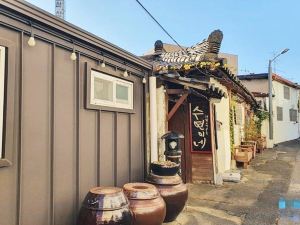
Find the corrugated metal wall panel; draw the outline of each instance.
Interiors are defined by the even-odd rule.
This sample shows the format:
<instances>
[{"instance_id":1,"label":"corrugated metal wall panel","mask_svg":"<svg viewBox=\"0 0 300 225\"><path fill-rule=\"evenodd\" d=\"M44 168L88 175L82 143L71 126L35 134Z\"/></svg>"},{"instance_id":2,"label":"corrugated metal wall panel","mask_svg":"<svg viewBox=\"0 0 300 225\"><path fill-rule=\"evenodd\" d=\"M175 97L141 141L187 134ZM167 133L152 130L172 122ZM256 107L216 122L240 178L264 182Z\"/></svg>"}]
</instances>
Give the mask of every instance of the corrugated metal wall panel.
<instances>
[{"instance_id":1,"label":"corrugated metal wall panel","mask_svg":"<svg viewBox=\"0 0 300 225\"><path fill-rule=\"evenodd\" d=\"M37 47L31 49L27 44L26 38L23 44L24 50L24 59L23 87L22 100L23 104L22 111L22 170L21 168L23 182L21 189L21 194L22 202L21 211L22 225L39 224L49 224L50 180L50 96L51 60L51 45L45 43L37 40Z\"/></svg>"},{"instance_id":2,"label":"corrugated metal wall panel","mask_svg":"<svg viewBox=\"0 0 300 225\"><path fill-rule=\"evenodd\" d=\"M76 156L75 127L76 123L75 119L76 105L75 62L70 60L69 61L70 54L62 49L60 48L55 48L54 63L54 99L53 103L54 111L54 133L53 142L54 160L53 164L54 188L54 196L55 201L54 208L54 222L59 221L60 224L69 224L73 222L74 217L76 186Z\"/></svg>"},{"instance_id":3,"label":"corrugated metal wall panel","mask_svg":"<svg viewBox=\"0 0 300 225\"><path fill-rule=\"evenodd\" d=\"M143 127L143 85L140 78L134 77L134 92L135 110L134 114L92 110L84 109L85 91L86 62L93 67L97 67L97 62L85 56L78 56L77 62L71 61L69 57L71 52L59 47L54 44L38 40L35 47L28 47L27 42L29 37L25 35L23 43L24 52L22 56L22 48L17 48L21 38L21 32L0 27L0 39L7 39L15 44L17 54L12 66L16 71L10 70L9 76L18 78L17 83L12 79L9 88L8 109L11 114L8 118L13 125L6 129L12 141L7 141L12 158L13 166L0 169L0 224L7 224L30 225L34 224L53 225L73 225L82 202L89 189L100 184L110 186L121 185L131 180L140 182L143 178ZM18 149L18 140L19 134L21 143ZM18 105L22 106L22 111L17 110ZM18 91L23 91L19 100ZM17 122L20 114L21 124ZM22 90L18 85L22 82ZM22 70L22 60L24 66Z\"/></svg>"},{"instance_id":4,"label":"corrugated metal wall panel","mask_svg":"<svg viewBox=\"0 0 300 225\"><path fill-rule=\"evenodd\" d=\"M10 30L4 29L1 25L0 28L1 32L0 39L0 45L8 44L12 46L8 49L9 58L12 62L12 64L8 66L8 72L14 75L8 77L8 86L7 101L11 103L7 107L7 114L6 123L11 125L6 127L6 144L5 153L9 158L9 160L13 163L11 167L4 168L0 168L0 224L16 224L17 216L17 202L18 192L17 188L18 178L18 166L17 142L18 134L14 129L14 121L18 121L18 115L15 111L15 103L17 104L15 97L17 93L14 87L20 83L18 81L16 84L16 77L19 77L20 71L20 67L15 65L20 65L20 57L21 33L17 33Z\"/></svg>"},{"instance_id":5,"label":"corrugated metal wall panel","mask_svg":"<svg viewBox=\"0 0 300 225\"><path fill-rule=\"evenodd\" d=\"M131 159L130 163L131 169L131 182L134 182L139 181L143 178L144 174L144 171L140 169L142 164L143 166L144 164L144 153L143 149L144 149L142 137L143 135L143 128L142 123L139 122L143 120L143 108L139 106L136 110L136 113L131 115L130 120L130 136L131 140L130 145L131 153L130 157ZM134 95L135 101L138 101L142 106L143 102L143 86L139 85L135 85ZM137 84L142 83L141 78L135 78Z\"/></svg>"},{"instance_id":6,"label":"corrugated metal wall panel","mask_svg":"<svg viewBox=\"0 0 300 225\"><path fill-rule=\"evenodd\" d=\"M94 61L89 59L85 57L80 57L79 72L77 75L79 78L78 90L79 92L79 112L78 110L79 116L78 126L79 132L79 160L78 164L79 182L79 199L78 204L80 205L89 189L97 185L97 176L98 172L97 170L98 166L96 165L97 159L97 141L98 137L97 130L97 125L98 115L97 111L91 110L87 110L84 108L85 92L85 87L84 89L85 81L85 62L88 62L93 65L97 65Z\"/></svg>"},{"instance_id":7,"label":"corrugated metal wall panel","mask_svg":"<svg viewBox=\"0 0 300 225\"><path fill-rule=\"evenodd\" d=\"M101 115L100 124L102 124L100 127L100 184L106 186L114 186L115 184L115 113L109 112L102 112Z\"/></svg>"},{"instance_id":8,"label":"corrugated metal wall panel","mask_svg":"<svg viewBox=\"0 0 300 225\"><path fill-rule=\"evenodd\" d=\"M116 185L120 187L122 187L126 182L127 184L130 180L130 148L130 126L129 115L124 113L117 113L116 116L116 134L117 136L115 142L116 140L116 157L115 161L116 173Z\"/></svg>"}]
</instances>

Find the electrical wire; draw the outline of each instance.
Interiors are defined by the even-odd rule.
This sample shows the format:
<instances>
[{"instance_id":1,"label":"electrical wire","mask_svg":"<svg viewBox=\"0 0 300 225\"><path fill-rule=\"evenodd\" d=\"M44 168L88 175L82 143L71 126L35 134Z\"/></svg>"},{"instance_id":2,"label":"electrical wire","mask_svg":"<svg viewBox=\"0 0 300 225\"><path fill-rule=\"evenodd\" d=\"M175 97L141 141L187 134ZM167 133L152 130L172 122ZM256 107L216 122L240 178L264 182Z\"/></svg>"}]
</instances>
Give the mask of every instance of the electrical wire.
<instances>
[{"instance_id":1,"label":"electrical wire","mask_svg":"<svg viewBox=\"0 0 300 225\"><path fill-rule=\"evenodd\" d=\"M186 49L183 48L171 35L158 21L145 7L139 0L135 0L140 6L155 22L171 39L175 42L180 49L182 49L182 50L186 55L190 55L189 54ZM195 68L200 72L202 73L198 67L196 66Z\"/></svg>"},{"instance_id":2,"label":"electrical wire","mask_svg":"<svg viewBox=\"0 0 300 225\"><path fill-rule=\"evenodd\" d=\"M173 38L170 34L158 21L143 5L139 0L136 0L136 1L145 12L150 16L163 31L175 42L178 46L179 47L188 55L188 52L174 39L176 38Z\"/></svg>"}]
</instances>

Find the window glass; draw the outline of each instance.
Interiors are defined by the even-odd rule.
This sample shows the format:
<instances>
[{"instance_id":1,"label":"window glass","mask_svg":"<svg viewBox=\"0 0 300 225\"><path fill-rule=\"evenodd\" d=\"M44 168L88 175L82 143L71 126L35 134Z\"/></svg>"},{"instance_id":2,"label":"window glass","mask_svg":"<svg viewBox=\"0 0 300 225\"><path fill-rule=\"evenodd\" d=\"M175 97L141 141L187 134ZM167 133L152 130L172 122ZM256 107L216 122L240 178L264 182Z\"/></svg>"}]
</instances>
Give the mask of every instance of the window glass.
<instances>
[{"instance_id":1,"label":"window glass","mask_svg":"<svg viewBox=\"0 0 300 225\"><path fill-rule=\"evenodd\" d=\"M126 102L127 103L129 99L129 95L128 90L129 92L128 88L129 90L128 86L123 85L119 84L116 84L116 95L117 101L124 102Z\"/></svg>"},{"instance_id":2,"label":"window glass","mask_svg":"<svg viewBox=\"0 0 300 225\"><path fill-rule=\"evenodd\" d=\"M92 70L91 79L91 96L90 103L95 105L111 107L127 109L133 109L133 83L116 77Z\"/></svg>"},{"instance_id":3,"label":"window glass","mask_svg":"<svg viewBox=\"0 0 300 225\"><path fill-rule=\"evenodd\" d=\"M284 86L284 98L289 100L290 98L290 88L286 86Z\"/></svg>"},{"instance_id":4,"label":"window glass","mask_svg":"<svg viewBox=\"0 0 300 225\"><path fill-rule=\"evenodd\" d=\"M283 108L281 107L277 107L277 120L279 121L283 121Z\"/></svg>"},{"instance_id":5,"label":"window glass","mask_svg":"<svg viewBox=\"0 0 300 225\"><path fill-rule=\"evenodd\" d=\"M297 122L297 110L295 109L290 109L290 121Z\"/></svg>"},{"instance_id":6,"label":"window glass","mask_svg":"<svg viewBox=\"0 0 300 225\"><path fill-rule=\"evenodd\" d=\"M97 99L108 101L113 101L113 83L112 81L108 81L97 77L95 77L94 82L94 97Z\"/></svg>"}]
</instances>

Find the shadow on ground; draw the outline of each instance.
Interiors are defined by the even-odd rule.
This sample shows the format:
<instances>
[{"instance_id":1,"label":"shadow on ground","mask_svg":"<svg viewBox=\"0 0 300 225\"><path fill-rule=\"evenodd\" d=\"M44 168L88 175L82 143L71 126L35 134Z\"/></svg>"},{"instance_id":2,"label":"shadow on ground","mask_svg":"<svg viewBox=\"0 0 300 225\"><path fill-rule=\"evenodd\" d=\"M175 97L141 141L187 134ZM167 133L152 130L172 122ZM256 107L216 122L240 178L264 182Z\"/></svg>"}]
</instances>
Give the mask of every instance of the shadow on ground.
<instances>
[{"instance_id":1,"label":"shadow on ground","mask_svg":"<svg viewBox=\"0 0 300 225\"><path fill-rule=\"evenodd\" d=\"M260 154L251 162L251 166L246 170L242 170L242 181L239 183L226 183L222 186L218 187L211 185L189 185L189 198L187 206L184 212L179 216L175 222L167 223L169 225L196 225L200 224L211 225L269 225L278 224L279 216L278 202L281 197L285 196L288 190L296 158L298 151L300 155L299 141L291 141L279 145L273 149L267 150Z\"/></svg>"}]
</instances>

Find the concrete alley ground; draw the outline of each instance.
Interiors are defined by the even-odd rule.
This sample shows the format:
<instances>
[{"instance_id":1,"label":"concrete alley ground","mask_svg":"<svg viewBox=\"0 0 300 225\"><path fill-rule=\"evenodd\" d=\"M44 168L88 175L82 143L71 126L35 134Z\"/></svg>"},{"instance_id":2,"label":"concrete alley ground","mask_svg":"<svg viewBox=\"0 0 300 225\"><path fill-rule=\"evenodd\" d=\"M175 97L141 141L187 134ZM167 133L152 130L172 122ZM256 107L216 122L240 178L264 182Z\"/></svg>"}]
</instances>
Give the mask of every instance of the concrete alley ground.
<instances>
[{"instance_id":1,"label":"concrete alley ground","mask_svg":"<svg viewBox=\"0 0 300 225\"><path fill-rule=\"evenodd\" d=\"M226 183L222 186L218 187L211 185L189 185L189 198L187 206L185 210L178 218L176 222L168 223L168 225L250 225L270 225L277 224L281 225L300 224L300 209L283 209L279 210L279 200L286 202L290 202L297 199L300 200L300 141L296 140L281 144L273 149L267 150L257 156L252 162L250 167L246 170L242 170L242 179L240 183ZM284 202L284 206L290 204Z\"/></svg>"}]
</instances>

